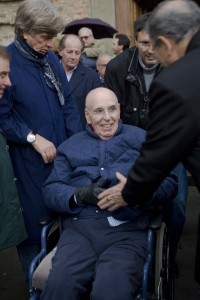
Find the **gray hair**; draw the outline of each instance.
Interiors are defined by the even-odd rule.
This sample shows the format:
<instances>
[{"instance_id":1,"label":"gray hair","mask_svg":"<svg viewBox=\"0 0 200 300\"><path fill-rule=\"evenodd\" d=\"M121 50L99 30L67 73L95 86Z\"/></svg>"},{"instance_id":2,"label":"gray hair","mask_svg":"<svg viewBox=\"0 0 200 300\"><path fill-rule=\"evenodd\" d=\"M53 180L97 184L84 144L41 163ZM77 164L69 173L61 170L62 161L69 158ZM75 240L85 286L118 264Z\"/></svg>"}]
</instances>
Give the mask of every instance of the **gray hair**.
<instances>
[{"instance_id":1,"label":"gray hair","mask_svg":"<svg viewBox=\"0 0 200 300\"><path fill-rule=\"evenodd\" d=\"M51 37L55 36L64 29L64 24L55 7L55 6L48 1L44 0L43 1L39 0L25 0L19 7L17 11L15 22L15 33L17 37L22 37L24 32L29 34L46 33Z\"/></svg>"},{"instance_id":2,"label":"gray hair","mask_svg":"<svg viewBox=\"0 0 200 300\"><path fill-rule=\"evenodd\" d=\"M101 63L101 60L105 58L110 59L114 58L110 55L106 53L102 53L100 54L99 54L97 58L96 63L97 64Z\"/></svg>"},{"instance_id":3,"label":"gray hair","mask_svg":"<svg viewBox=\"0 0 200 300\"><path fill-rule=\"evenodd\" d=\"M87 31L90 36L93 36L93 32L90 28L86 27L83 27L79 29L78 34L79 35L80 35L82 31Z\"/></svg>"},{"instance_id":4,"label":"gray hair","mask_svg":"<svg viewBox=\"0 0 200 300\"><path fill-rule=\"evenodd\" d=\"M156 44L158 36L162 35L173 40L178 43L188 34L192 36L199 28L200 24L200 9L198 5L194 2L189 0L167 0L162 2L154 9L149 18L145 29L149 34L154 44Z\"/></svg>"}]
</instances>

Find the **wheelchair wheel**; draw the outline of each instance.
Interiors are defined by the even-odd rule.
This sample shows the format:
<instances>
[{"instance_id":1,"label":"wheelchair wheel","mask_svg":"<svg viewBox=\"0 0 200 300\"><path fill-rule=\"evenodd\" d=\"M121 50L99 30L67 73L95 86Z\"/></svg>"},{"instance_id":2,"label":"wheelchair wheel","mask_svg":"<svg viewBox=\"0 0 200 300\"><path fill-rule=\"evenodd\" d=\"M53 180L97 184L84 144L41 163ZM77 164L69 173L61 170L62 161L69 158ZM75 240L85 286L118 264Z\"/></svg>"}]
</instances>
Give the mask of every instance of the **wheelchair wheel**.
<instances>
[{"instance_id":1,"label":"wheelchair wheel","mask_svg":"<svg viewBox=\"0 0 200 300\"><path fill-rule=\"evenodd\" d=\"M160 229L157 233L156 240L156 241L155 274L155 289L156 299L159 300L174 300L174 282L173 278L171 262L170 261L170 239L167 230L166 226L163 222Z\"/></svg>"}]
</instances>

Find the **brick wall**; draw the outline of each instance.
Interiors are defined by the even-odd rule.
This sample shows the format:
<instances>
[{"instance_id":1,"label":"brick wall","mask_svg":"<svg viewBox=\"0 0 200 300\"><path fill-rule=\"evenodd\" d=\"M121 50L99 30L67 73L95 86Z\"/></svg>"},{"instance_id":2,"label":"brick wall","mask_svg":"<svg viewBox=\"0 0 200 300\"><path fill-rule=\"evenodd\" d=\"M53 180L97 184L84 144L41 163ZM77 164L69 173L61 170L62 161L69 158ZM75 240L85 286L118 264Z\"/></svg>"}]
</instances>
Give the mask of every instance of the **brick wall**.
<instances>
[{"instance_id":1,"label":"brick wall","mask_svg":"<svg viewBox=\"0 0 200 300\"><path fill-rule=\"evenodd\" d=\"M0 44L7 46L13 39L14 37L14 33L13 28L15 17L16 12L19 5L22 1L16 1L8 2L0 1ZM88 0L48 0L51 1L57 6L61 16L66 24L74 19L88 17L90 16L90 4L89 6L90 1Z\"/></svg>"},{"instance_id":2,"label":"brick wall","mask_svg":"<svg viewBox=\"0 0 200 300\"><path fill-rule=\"evenodd\" d=\"M65 21L66 24L74 19L78 19L82 18L87 17L90 15L90 11L89 0L52 0L53 3L57 6L64 21Z\"/></svg>"}]
</instances>

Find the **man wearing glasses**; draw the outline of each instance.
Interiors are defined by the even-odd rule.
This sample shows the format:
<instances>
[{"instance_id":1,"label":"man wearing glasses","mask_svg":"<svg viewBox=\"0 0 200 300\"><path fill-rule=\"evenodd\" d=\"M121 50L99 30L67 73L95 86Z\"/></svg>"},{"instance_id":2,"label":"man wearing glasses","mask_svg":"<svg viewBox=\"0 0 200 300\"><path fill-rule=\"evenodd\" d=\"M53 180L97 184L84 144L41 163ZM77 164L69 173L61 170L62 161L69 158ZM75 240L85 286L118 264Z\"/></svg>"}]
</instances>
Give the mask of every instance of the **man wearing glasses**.
<instances>
[{"instance_id":1,"label":"man wearing glasses","mask_svg":"<svg viewBox=\"0 0 200 300\"><path fill-rule=\"evenodd\" d=\"M39 300L52 300L57 299L62 300L83 299L86 289L91 288L90 299L108 299L123 300L134 299L140 286L143 267L147 252L147 223L149 215L149 209L153 209L158 203L162 206L170 203L177 191L177 179L173 171L169 174L155 193L149 206L145 212L133 209L126 205L113 213L106 209L100 209L97 205L98 200L97 195L106 188L116 184L116 178L115 174L118 169L125 177L132 163L134 163L140 152L141 145L145 138L145 131L139 128L122 124L120 120L120 106L114 93L108 89L101 87L91 90L86 98L85 115L88 123L86 130L70 138L59 147L53 170L46 182L43 190L46 205L51 209L62 214L63 218L63 229L57 247L56 253L52 261L52 267L49 277L42 294ZM110 199L106 198L104 203L109 203Z\"/></svg>"},{"instance_id":2,"label":"man wearing glasses","mask_svg":"<svg viewBox=\"0 0 200 300\"><path fill-rule=\"evenodd\" d=\"M144 29L146 23L149 17L150 13L146 13L136 20L134 28L134 34L136 47L133 47L128 49L114 58L113 60L108 63L105 75L105 86L114 91L118 98L121 105L121 117L124 123L134 125L146 129L147 119L148 121L149 103L148 93L151 82L156 74L160 71L160 66L155 57L153 49L148 35Z\"/></svg>"},{"instance_id":3,"label":"man wearing glasses","mask_svg":"<svg viewBox=\"0 0 200 300\"><path fill-rule=\"evenodd\" d=\"M95 39L93 35L93 33L91 29L86 27L82 27L78 32L78 36L80 37L83 42L84 46L84 49L81 58L81 62L86 66L96 69L96 63L97 57L101 54L107 53L108 54L112 56L113 56L111 47L112 45L112 39L110 38Z\"/></svg>"}]
</instances>

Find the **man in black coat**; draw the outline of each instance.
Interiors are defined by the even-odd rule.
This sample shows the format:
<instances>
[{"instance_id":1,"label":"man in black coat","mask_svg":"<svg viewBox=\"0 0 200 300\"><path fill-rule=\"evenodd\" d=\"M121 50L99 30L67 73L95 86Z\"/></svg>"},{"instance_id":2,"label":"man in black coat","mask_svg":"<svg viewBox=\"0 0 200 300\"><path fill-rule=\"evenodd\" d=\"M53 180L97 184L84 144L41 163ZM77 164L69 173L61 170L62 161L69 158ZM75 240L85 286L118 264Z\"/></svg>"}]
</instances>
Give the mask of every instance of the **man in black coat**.
<instances>
[{"instance_id":1,"label":"man in black coat","mask_svg":"<svg viewBox=\"0 0 200 300\"><path fill-rule=\"evenodd\" d=\"M150 104L149 125L147 131L147 137L146 141L143 145L140 156L135 165L131 168L127 180L118 174L120 183L114 187L101 194L100 198L99 207L108 208L112 211L128 203L134 207L142 208L143 206L152 196L157 187L176 164L181 161L191 173L198 188L200 191L200 95L200 85L199 81L200 75L200 34L199 30L200 18L200 7L192 1L173 0L175 1L162 1L153 12L148 22L147 32L148 31L158 59L165 69L155 78L152 84L150 92L151 100ZM198 243L196 266L196 280L200 283L199 253ZM113 200L106 203L105 202L108 197Z\"/></svg>"},{"instance_id":2,"label":"man in black coat","mask_svg":"<svg viewBox=\"0 0 200 300\"><path fill-rule=\"evenodd\" d=\"M105 86L113 91L116 95L120 103L121 111L121 118L123 123L137 126L141 128L145 129L148 121L149 105L149 88L154 76L160 72L160 65L156 59L154 51L150 42L149 35L144 29L147 21L151 13L146 13L139 17L134 24L134 34L136 47L133 47L128 49L111 60L107 65L104 78L105 80Z\"/></svg>"},{"instance_id":3,"label":"man in black coat","mask_svg":"<svg viewBox=\"0 0 200 300\"><path fill-rule=\"evenodd\" d=\"M150 86L153 80L161 71L161 67L155 56L155 52L152 45L149 35L145 28L151 13L146 13L138 17L134 25L134 34L136 47L128 49L111 60L107 65L105 75L105 86L115 92L120 103L121 109L121 118L123 123L137 126L141 128L146 129L148 125L149 113L149 107L150 97L149 92ZM177 173L179 184L178 193L173 202L173 213L168 218L168 227L171 231L173 244L172 257L174 258L176 254L177 248L184 225L185 221L185 208L188 192L187 174L182 164L178 164ZM174 273L177 278L178 275L178 270L175 263Z\"/></svg>"}]
</instances>

